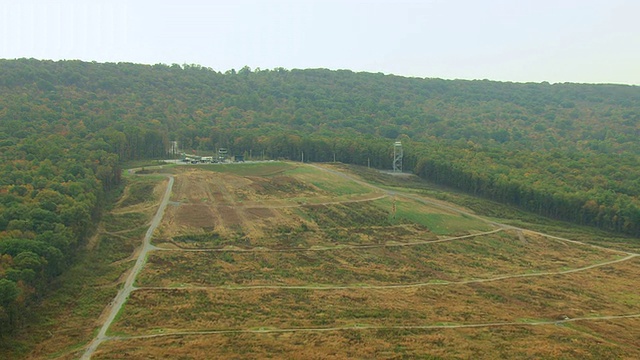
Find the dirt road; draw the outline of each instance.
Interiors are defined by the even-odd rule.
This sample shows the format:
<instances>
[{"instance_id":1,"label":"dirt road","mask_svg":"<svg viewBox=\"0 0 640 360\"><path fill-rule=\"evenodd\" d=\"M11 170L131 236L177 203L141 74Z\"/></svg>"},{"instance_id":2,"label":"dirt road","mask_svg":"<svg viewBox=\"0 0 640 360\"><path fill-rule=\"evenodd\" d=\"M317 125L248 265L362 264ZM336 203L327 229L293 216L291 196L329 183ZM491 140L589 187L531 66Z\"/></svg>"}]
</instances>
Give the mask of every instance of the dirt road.
<instances>
[{"instance_id":1,"label":"dirt road","mask_svg":"<svg viewBox=\"0 0 640 360\"><path fill-rule=\"evenodd\" d=\"M142 268L146 260L147 253L153 248L150 241L153 233L162 219L164 212L169 200L174 182L174 178L169 175L169 181L162 200L158 209L144 238L142 247L135 264L130 271L124 286L119 292L110 304L109 314L102 326L98 334L92 341L87 348L81 359L90 359L92 355L101 343L108 338L106 332L125 303L134 287L133 285L138 274Z\"/></svg>"}]
</instances>

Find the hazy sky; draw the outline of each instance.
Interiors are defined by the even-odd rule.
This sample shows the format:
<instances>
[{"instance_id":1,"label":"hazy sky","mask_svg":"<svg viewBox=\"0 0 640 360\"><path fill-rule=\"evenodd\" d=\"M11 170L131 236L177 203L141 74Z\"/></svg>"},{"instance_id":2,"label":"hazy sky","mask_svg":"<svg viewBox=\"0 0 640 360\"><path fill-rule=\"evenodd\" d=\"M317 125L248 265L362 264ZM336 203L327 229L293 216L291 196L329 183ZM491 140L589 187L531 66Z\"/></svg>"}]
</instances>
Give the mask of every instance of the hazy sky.
<instances>
[{"instance_id":1,"label":"hazy sky","mask_svg":"<svg viewBox=\"0 0 640 360\"><path fill-rule=\"evenodd\" d=\"M181 0L177 1L153 0L0 0L0 58L75 59L103 62L114 62L199 64L220 71L246 66L270 69L277 67L347 69L407 76L512 81L531 81L640 84L640 0L324 0L320 1L306 0Z\"/></svg>"}]
</instances>

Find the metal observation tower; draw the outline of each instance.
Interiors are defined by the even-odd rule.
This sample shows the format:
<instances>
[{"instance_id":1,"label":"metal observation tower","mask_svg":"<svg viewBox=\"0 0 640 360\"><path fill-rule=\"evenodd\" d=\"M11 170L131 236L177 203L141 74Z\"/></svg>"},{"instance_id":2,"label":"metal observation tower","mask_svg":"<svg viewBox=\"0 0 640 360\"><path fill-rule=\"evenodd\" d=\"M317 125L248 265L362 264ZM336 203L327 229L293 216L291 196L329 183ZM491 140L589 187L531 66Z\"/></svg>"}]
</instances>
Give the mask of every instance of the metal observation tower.
<instances>
[{"instance_id":1,"label":"metal observation tower","mask_svg":"<svg viewBox=\"0 0 640 360\"><path fill-rule=\"evenodd\" d=\"M393 172L402 172L402 171L403 149L400 141L396 141L394 144L394 149L393 168Z\"/></svg>"}]
</instances>

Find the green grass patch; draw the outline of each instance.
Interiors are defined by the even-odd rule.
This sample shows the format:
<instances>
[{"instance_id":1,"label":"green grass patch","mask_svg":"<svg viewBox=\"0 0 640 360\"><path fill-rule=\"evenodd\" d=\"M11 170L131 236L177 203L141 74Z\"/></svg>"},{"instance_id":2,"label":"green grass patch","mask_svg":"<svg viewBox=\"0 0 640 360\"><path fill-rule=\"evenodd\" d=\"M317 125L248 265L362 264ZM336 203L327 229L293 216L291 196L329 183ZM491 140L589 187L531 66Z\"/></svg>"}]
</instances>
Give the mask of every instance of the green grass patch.
<instances>
[{"instance_id":1,"label":"green grass patch","mask_svg":"<svg viewBox=\"0 0 640 360\"><path fill-rule=\"evenodd\" d=\"M367 186L338 175L309 166L301 166L287 173L290 175L294 175L301 180L312 184L320 189L337 196L352 195L371 193L373 189Z\"/></svg>"},{"instance_id":2,"label":"green grass patch","mask_svg":"<svg viewBox=\"0 0 640 360\"><path fill-rule=\"evenodd\" d=\"M242 176L257 176L266 177L280 175L296 168L296 164L281 162L264 162L260 163L249 163L227 164L198 165L197 168L215 172L226 173Z\"/></svg>"},{"instance_id":3,"label":"green grass patch","mask_svg":"<svg viewBox=\"0 0 640 360\"><path fill-rule=\"evenodd\" d=\"M146 225L149 219L149 216L145 214L137 212L133 212L129 213L123 213L119 214L115 213L106 214L103 218L105 230L109 232L116 232L128 230L132 230Z\"/></svg>"},{"instance_id":4,"label":"green grass patch","mask_svg":"<svg viewBox=\"0 0 640 360\"><path fill-rule=\"evenodd\" d=\"M150 181L147 177L146 181L138 181L131 183L126 197L121 201L120 206L125 207L134 205L148 201L153 200L153 191L155 187L155 181Z\"/></svg>"},{"instance_id":5,"label":"green grass patch","mask_svg":"<svg viewBox=\"0 0 640 360\"><path fill-rule=\"evenodd\" d=\"M100 237L100 242L97 249L107 261L116 261L126 257L132 254L140 239L133 239L126 237L104 235Z\"/></svg>"},{"instance_id":6,"label":"green grass patch","mask_svg":"<svg viewBox=\"0 0 640 360\"><path fill-rule=\"evenodd\" d=\"M163 165L165 165L164 161L160 160L151 160L147 159L145 160L133 160L127 161L122 164L122 167L125 169L137 168L148 167Z\"/></svg>"},{"instance_id":7,"label":"green grass patch","mask_svg":"<svg viewBox=\"0 0 640 360\"><path fill-rule=\"evenodd\" d=\"M640 251L640 243L637 238L600 230L595 228L552 219L519 209L513 206L500 203L484 198L473 196L455 189L428 182L416 176L398 177L386 174L379 171L360 166L348 165L341 165L343 170L352 172L372 183L387 189L414 193L459 205L472 210L474 213L505 224L521 227L572 239L628 251L636 252Z\"/></svg>"},{"instance_id":8,"label":"green grass patch","mask_svg":"<svg viewBox=\"0 0 640 360\"><path fill-rule=\"evenodd\" d=\"M397 210L396 213L395 223L402 222L407 222L419 224L424 226L434 233L440 235L450 235L454 234L467 233L471 230L480 231L488 231L492 228L488 224L478 219L462 214L453 214L426 212L421 211L420 206L410 202L398 202L396 206Z\"/></svg>"}]
</instances>

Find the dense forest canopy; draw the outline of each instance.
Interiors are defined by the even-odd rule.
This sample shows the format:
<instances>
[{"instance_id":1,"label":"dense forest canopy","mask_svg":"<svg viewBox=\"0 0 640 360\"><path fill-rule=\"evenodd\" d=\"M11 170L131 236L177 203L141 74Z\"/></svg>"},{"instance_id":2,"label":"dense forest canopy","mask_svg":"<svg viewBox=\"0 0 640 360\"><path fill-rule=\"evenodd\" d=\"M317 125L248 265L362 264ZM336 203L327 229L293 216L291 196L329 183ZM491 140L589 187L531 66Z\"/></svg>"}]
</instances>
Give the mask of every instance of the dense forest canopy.
<instances>
[{"instance_id":1,"label":"dense forest canopy","mask_svg":"<svg viewBox=\"0 0 640 360\"><path fill-rule=\"evenodd\" d=\"M73 261L74 251L90 232L106 193L120 182L121 161L166 157L170 141L178 141L182 150L209 152L227 146L231 153L298 160L303 150L307 161L334 161L390 168L393 141L402 140L405 147L405 169L436 182L521 207L543 215L634 235L640 235L640 142L640 90L639 86L494 82L408 78L389 75L318 69L300 70L243 68L222 73L196 65L144 65L22 59L0 61L0 302L1 334L15 325L20 309L39 297L49 281Z\"/></svg>"}]
</instances>

